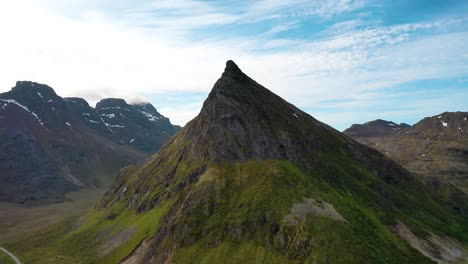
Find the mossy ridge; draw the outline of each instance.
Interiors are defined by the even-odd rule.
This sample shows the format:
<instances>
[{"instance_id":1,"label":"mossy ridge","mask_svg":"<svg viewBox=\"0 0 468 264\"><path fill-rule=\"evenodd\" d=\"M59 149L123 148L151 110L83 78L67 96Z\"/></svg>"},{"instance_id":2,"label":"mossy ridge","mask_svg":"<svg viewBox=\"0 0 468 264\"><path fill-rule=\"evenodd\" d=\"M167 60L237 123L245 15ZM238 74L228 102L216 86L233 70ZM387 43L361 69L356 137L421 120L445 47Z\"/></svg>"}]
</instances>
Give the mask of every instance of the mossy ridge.
<instances>
[{"instance_id":1,"label":"mossy ridge","mask_svg":"<svg viewBox=\"0 0 468 264\"><path fill-rule=\"evenodd\" d=\"M339 233L336 227L341 224L329 219L322 219L321 229L312 229L307 232L323 239L317 238L332 248L358 247L351 250L345 250L343 259L350 260L358 258L390 261L398 256L402 256L398 261L403 263L414 258L423 263L424 259L391 231L388 226L394 223L394 219L399 219L411 225L416 233L423 235L425 231L449 234L465 242L466 225L460 224L460 219L451 215L423 194L414 190L419 187L418 182L405 186L405 190L400 190L378 178L361 165L346 159L342 160L333 158L323 168L307 174L291 162L270 160L261 162L254 161L234 163L211 164L197 182L193 184L191 196L201 191L200 197L204 197L208 189L208 201L204 200L194 212L183 212L179 220L180 225L198 226L190 231L195 239L208 230L214 235L213 240L219 239L219 235L227 232L221 227L257 222L262 223L271 208L275 208L271 215L277 224L287 214L294 203L302 202L303 197L318 197L333 204L338 211L349 221L351 228L344 223ZM184 180L194 170L199 167L200 163L179 164L173 175L173 184L166 188L170 190ZM263 223L263 234L255 234L256 230L243 242L250 243L253 239L260 248L271 242L258 238L267 237L270 231L268 223ZM128 200L123 199L106 209L107 214L118 213L128 214L127 207ZM388 201L382 201L383 206L375 202L381 195L372 188L381 185L381 191L390 197ZM331 250L328 255L326 250L321 250L313 259L331 258L337 250ZM173 197L165 198L173 201L191 199L184 196L190 191L186 190ZM167 191L156 187L150 197L156 197ZM207 210L217 210L214 216L206 217L203 212ZM349 237L345 246L338 246L341 237ZM195 248L199 242L204 246L214 243L203 239L194 244ZM414 197L407 195L408 190L418 195ZM154 184L158 178L154 177L150 186L159 186ZM318 224L313 221L307 225L313 227ZM335 173L340 176L330 177L330 172ZM135 173L147 173L144 169ZM139 178L134 173L130 178ZM133 188L131 184L126 184L127 188ZM167 166L174 165L169 161ZM333 261L339 262L340 257ZM236 240L232 243L242 243ZM211 209L206 207L212 205Z\"/></svg>"},{"instance_id":2,"label":"mossy ridge","mask_svg":"<svg viewBox=\"0 0 468 264\"><path fill-rule=\"evenodd\" d=\"M445 225L431 213L438 212L446 218L447 214L430 201L426 202L420 197L409 197L394 190L386 190L391 194L403 195L406 202L402 208L389 208L385 212L374 200L373 194L361 195L371 190L362 187L377 180L355 163L355 170L335 170L341 173L362 173L358 180L348 175L338 189L331 186L336 183L334 177L328 177L326 171L317 170L308 174L289 161L268 160L261 162L253 161L234 163L211 164L197 181L176 196L166 199L149 211L138 214L127 206L127 200L123 198L104 210L95 210L87 215L83 225L71 232L76 220L71 221L46 231L24 245L14 244L21 257L26 252L25 263L46 263L51 259L59 260L63 263L117 263L129 254L143 239L152 237L158 230L165 216L178 200L193 199L195 206L177 215L177 225L181 227L184 241L192 241L185 245L180 236L171 237L169 242L180 243L180 249L176 250L173 257L174 262L188 258L199 259L201 263L213 256L226 256L225 261L229 262L227 256L243 260L242 255L249 247L258 257L257 261L273 262L285 258L292 262L319 263L327 261L357 263L365 259L371 259L377 262L423 263L427 261L392 232L388 226L392 219L400 219L414 228L439 233L458 233L460 241L465 241L466 230L456 217L446 220L455 224ZM310 216L307 221L294 228L284 226L283 219L289 212L294 203L299 203L308 197L319 198L334 205L349 223L343 223L324 217ZM101 260L94 251L100 242L95 239L105 230L110 230L101 241L128 227L136 227L138 231L132 239ZM296 237L299 241L311 238L314 243L310 256L294 256L295 250L272 239L271 227L279 225L282 235ZM183 175L188 175L189 165L181 166L182 172L175 173L180 179L174 179L174 185L183 180ZM233 237L229 229L241 228L245 231L238 237ZM227 249L232 250L231 254L222 253ZM419 208L420 213L414 214L414 208ZM44 256L37 253L42 251L49 253ZM206 252L197 249L206 248ZM427 206L431 211L424 211ZM44 246L53 241L52 245ZM126 175L132 178L136 175ZM344 168L350 166L342 164ZM156 193L162 190L157 188Z\"/></svg>"},{"instance_id":3,"label":"mossy ridge","mask_svg":"<svg viewBox=\"0 0 468 264\"><path fill-rule=\"evenodd\" d=\"M251 162L245 163L211 165L206 173L200 176L201 180L194 185L193 190L209 191L208 202L199 203L201 207L191 213L185 211L189 216L181 216L182 222L197 226L202 225L199 230L209 230L214 234L222 234L226 231L216 229L226 226L244 223L246 216L254 223L264 217L264 212L268 212L268 208L276 208L276 221L287 214L293 203L301 201L303 197L320 197L335 205L345 218L356 219L356 226L348 236L361 237L362 241L356 244L367 245L371 248L376 248L379 243L368 242L375 238L389 240L395 245L385 245L384 250L393 247L415 254L412 249L408 248L384 223L395 217L405 220L410 223L418 223L418 219L404 213L410 209L398 210L390 207L388 212L382 212L380 207L373 203L373 196L359 194L370 191L366 189L361 191L364 184L358 184L350 180L352 184L344 182L339 189L330 187L329 181L335 183L333 178L328 177L322 172L318 170L314 176L305 174L294 164L284 161ZM392 189L392 193L403 195L403 199L409 198L414 207L421 208L430 207L432 203L422 206L419 199L413 199ZM221 207L217 206L216 217L203 217L205 211L211 209L206 207L211 204L221 204ZM363 177L370 177L369 182L380 181L361 168L350 172L364 174L359 179ZM419 225L425 227L429 223L436 222L431 214L428 222ZM197 229L191 229L191 235L198 238ZM373 226L376 231L370 232L365 229ZM297 186L294 188L281 188L285 186ZM435 227L446 227L439 224ZM268 174L272 177L262 177ZM252 208L257 209L252 214ZM361 233L364 229L368 233ZM259 243L266 243L262 239ZM387 258L392 258L392 253ZM354 177L344 177L352 179Z\"/></svg>"},{"instance_id":4,"label":"mossy ridge","mask_svg":"<svg viewBox=\"0 0 468 264\"><path fill-rule=\"evenodd\" d=\"M423 262L428 261L416 252L391 231L389 227L382 221L379 211L368 207L360 200L348 195L342 195L319 178L302 173L298 167L288 162L282 161L267 161L262 163L252 162L237 164L232 166L224 164L217 167L218 177L208 182L201 181L193 187L203 191L210 190L209 199L201 201L197 207L181 216L177 226L190 226L189 237L202 238L192 245L188 245L182 252L191 252L190 248L195 247L209 248L216 251L217 246L213 246L213 241L222 240L223 234L227 234L226 239L233 242L232 234L226 229L241 226L254 227L238 240L234 239L234 243L253 243L260 247L278 247L271 240L271 225L281 224L283 217L287 214L294 203L301 202L303 197L320 197L333 204L344 217L348 220L349 224L342 223L323 217L311 216L307 223L303 223L301 227L289 229L283 226L285 234L304 235L310 235L319 242L322 247L308 258L297 260L313 263L312 259L316 261L334 258L334 262L356 260L372 259L376 262L397 262L408 263L412 261ZM212 215L206 215L211 206L216 208ZM296 183L301 188L288 188L292 182ZM406 215L401 214L398 218L409 219ZM248 172L249 177L241 177L244 172ZM260 228L256 229L255 223L262 223ZM287 249L280 254L288 255ZM177 250L174 258L177 259L178 254ZM387 214L395 216L392 211ZM340 257L335 253L341 251ZM204 253L194 251L199 255Z\"/></svg>"}]
</instances>

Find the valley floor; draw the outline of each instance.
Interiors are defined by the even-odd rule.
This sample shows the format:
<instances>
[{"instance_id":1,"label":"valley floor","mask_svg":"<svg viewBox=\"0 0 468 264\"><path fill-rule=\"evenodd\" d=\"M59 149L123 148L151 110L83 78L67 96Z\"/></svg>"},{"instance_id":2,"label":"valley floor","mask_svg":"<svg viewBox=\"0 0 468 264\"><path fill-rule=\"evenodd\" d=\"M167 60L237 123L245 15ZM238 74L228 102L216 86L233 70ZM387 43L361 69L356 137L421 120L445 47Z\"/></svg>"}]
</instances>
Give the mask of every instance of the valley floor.
<instances>
[{"instance_id":1,"label":"valley floor","mask_svg":"<svg viewBox=\"0 0 468 264\"><path fill-rule=\"evenodd\" d=\"M0 245L3 243L13 239L27 235L59 222L71 216L81 214L90 209L97 203L105 192L107 189L85 189L71 193L67 195L68 201L61 203L32 207L25 206L11 203L0 203Z\"/></svg>"}]
</instances>

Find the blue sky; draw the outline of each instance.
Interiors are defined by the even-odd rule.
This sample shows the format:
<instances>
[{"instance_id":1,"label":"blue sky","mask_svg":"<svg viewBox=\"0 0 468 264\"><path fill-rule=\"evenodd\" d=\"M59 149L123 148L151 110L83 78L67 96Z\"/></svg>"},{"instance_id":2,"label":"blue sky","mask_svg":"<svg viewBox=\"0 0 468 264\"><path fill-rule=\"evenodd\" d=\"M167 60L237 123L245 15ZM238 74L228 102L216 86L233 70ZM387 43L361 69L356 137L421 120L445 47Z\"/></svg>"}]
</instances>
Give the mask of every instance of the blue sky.
<instances>
[{"instance_id":1,"label":"blue sky","mask_svg":"<svg viewBox=\"0 0 468 264\"><path fill-rule=\"evenodd\" d=\"M454 0L326 0L320 1L288 0L232 1L161 0L157 1L131 0L100 1L92 0L25 0L0 3L0 33L5 41L0 44L0 91L7 91L18 80L31 80L49 84L62 96L81 96L93 103L104 97L122 97L130 101L149 101L175 123L183 125L198 114L204 99L223 70L225 61L232 58L252 78L320 120L342 131L354 123L360 123L379 118L412 124L425 117L448 111L468 111L468 1Z\"/></svg>"}]
</instances>

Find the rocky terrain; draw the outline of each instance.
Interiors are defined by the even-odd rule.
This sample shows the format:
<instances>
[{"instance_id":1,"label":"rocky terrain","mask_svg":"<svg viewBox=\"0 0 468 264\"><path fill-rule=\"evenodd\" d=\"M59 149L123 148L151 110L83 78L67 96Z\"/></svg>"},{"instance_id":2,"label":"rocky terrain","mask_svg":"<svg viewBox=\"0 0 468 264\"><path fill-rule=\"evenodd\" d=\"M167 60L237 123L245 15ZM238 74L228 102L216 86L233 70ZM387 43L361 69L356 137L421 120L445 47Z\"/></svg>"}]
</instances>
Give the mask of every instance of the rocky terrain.
<instances>
[{"instance_id":1,"label":"rocky terrain","mask_svg":"<svg viewBox=\"0 0 468 264\"><path fill-rule=\"evenodd\" d=\"M468 217L468 133L468 112L446 112L435 116L425 118L411 127L383 136L380 130L376 129L374 134L374 128L366 125L354 125L343 132L349 136L380 151L398 162L424 181L430 187L438 192L438 199L446 201L463 215ZM356 133L355 127L366 127L367 133Z\"/></svg>"},{"instance_id":2,"label":"rocky terrain","mask_svg":"<svg viewBox=\"0 0 468 264\"><path fill-rule=\"evenodd\" d=\"M422 263L461 261L467 257L465 248L468 244L468 222L454 210L445 207L433 199L430 192L416 177L395 162L376 150L363 145L315 119L273 93L244 74L233 61L228 61L224 72L211 91L199 115L166 143L162 149L143 164L125 167L113 186L94 210L85 216L65 223L33 237L6 244L8 248L27 261L38 263L49 263L54 260L63 263ZM451 246L447 247L440 244L446 242ZM37 252L48 252L38 256Z\"/></svg>"},{"instance_id":3,"label":"rocky terrain","mask_svg":"<svg viewBox=\"0 0 468 264\"><path fill-rule=\"evenodd\" d=\"M99 103L95 110L82 98L61 98L49 86L32 82L18 82L11 91L0 94L0 182L0 201L27 203L44 203L61 201L67 192L85 187L100 187L109 185L122 167L142 161L149 155L157 151L164 142L180 128L171 124L168 119L162 116L150 105L129 106L122 100L107 99ZM123 117L116 112L115 108L123 104L133 113ZM141 107L146 107L155 117L148 117Z\"/></svg>"},{"instance_id":4,"label":"rocky terrain","mask_svg":"<svg viewBox=\"0 0 468 264\"><path fill-rule=\"evenodd\" d=\"M97 103L95 110L106 125L112 132L114 141L124 145L129 145L146 153L153 153L157 152L168 138L180 130L180 127L171 124L168 118L162 116L150 103L144 103L131 105L126 103L123 99L104 99Z\"/></svg>"}]
</instances>

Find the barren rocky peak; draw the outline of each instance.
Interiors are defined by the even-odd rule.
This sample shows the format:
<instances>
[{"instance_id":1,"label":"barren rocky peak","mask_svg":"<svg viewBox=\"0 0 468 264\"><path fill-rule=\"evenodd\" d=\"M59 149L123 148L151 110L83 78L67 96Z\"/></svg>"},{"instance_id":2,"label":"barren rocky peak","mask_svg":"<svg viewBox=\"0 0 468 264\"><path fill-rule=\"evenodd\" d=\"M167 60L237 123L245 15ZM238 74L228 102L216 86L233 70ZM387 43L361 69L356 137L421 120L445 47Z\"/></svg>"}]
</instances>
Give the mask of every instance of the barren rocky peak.
<instances>
[{"instance_id":1,"label":"barren rocky peak","mask_svg":"<svg viewBox=\"0 0 468 264\"><path fill-rule=\"evenodd\" d=\"M410 225L409 230L423 230L440 232L463 240L462 232L452 232L440 219L452 219L457 224L462 222L451 212L439 211L419 181L406 170L377 151L360 144L317 120L276 95L244 74L233 61L228 61L224 71L213 87L198 116L168 141L161 151L144 164L126 167L99 205L99 216L105 217L105 224L120 223L129 215L142 218L153 216L146 224L152 228L155 222L160 224L151 235L140 237L138 246L129 247L123 263L184 263L192 261L196 263L219 256L218 262L225 262L233 257L248 264L247 258L254 256L250 261L271 263L346 262L394 262L425 263L425 257L403 242L390 229L399 220ZM245 253L244 248L267 249L277 255L272 258L257 254ZM334 260L336 248L343 248L343 255ZM361 252L362 259L348 260L356 252ZM348 248L340 243L351 240ZM425 213L414 214L413 208ZM461 223L457 228L466 230ZM329 248L320 245L337 245Z\"/></svg>"},{"instance_id":2,"label":"barren rocky peak","mask_svg":"<svg viewBox=\"0 0 468 264\"><path fill-rule=\"evenodd\" d=\"M186 147L186 153L211 160L222 161L244 160L287 159L298 162L306 150L305 146L309 148L319 147L321 141L327 141L328 131L336 135L336 131L315 119L278 96L243 73L233 61L227 61L224 72L214 85L199 114L195 119L188 123L184 131L182 140L190 141L192 145ZM316 139L322 137L320 141Z\"/></svg>"}]
</instances>

